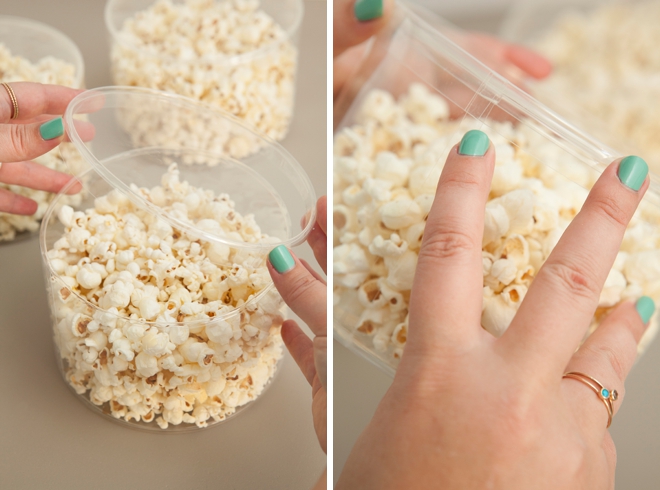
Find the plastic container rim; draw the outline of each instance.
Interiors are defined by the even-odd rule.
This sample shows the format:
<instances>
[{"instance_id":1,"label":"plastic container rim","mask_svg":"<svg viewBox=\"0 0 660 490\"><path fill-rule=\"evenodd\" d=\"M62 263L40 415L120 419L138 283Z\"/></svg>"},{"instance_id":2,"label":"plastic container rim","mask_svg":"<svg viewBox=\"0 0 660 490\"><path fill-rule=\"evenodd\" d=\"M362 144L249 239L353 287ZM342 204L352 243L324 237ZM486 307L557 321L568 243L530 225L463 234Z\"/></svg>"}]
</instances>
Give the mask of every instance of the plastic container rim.
<instances>
[{"instance_id":1,"label":"plastic container rim","mask_svg":"<svg viewBox=\"0 0 660 490\"><path fill-rule=\"evenodd\" d=\"M257 59L273 51L286 42L291 41L300 28L304 14L304 5L303 0L295 0L297 9L297 14L295 19L291 26L285 30L286 35L284 38L268 44L258 49L241 54L233 55L216 54L187 60L169 56L155 55L151 53L145 53L143 49L130 43L125 42L122 38L121 31L116 29L111 19L111 14L114 10L115 3L119 0L108 0L104 9L104 21L107 29L111 36L113 41L127 48L140 52L145 56L178 63L216 63L221 62L226 65L237 66Z\"/></svg>"},{"instance_id":2,"label":"plastic container rim","mask_svg":"<svg viewBox=\"0 0 660 490\"><path fill-rule=\"evenodd\" d=\"M268 251L280 243L290 248L304 242L316 221L316 194L308 175L293 156L278 143L227 112L217 109L183 96L147 88L135 87L107 86L88 90L76 96L69 104L64 114L65 128L70 140L88 163L108 184L128 195L135 204L167 221L172 226L195 235L204 240L246 250L257 251ZM164 99L186 108L211 114L228 120L261 140L265 145L275 149L297 172L313 202L307 213L308 219L303 229L297 234L281 242L258 243L250 243L228 240L201 230L193 225L184 223L174 219L138 194L132 191L128 185L110 171L90 150L82 140L74 125L76 111L81 104L95 97L104 97L107 95L139 95ZM232 158L234 162L243 163Z\"/></svg>"},{"instance_id":3,"label":"plastic container rim","mask_svg":"<svg viewBox=\"0 0 660 490\"><path fill-rule=\"evenodd\" d=\"M75 59L74 65L75 69L76 88L81 88L83 83L85 66L83 57L77 45L67 35L55 28L47 24L27 18L17 16L5 15L0 15L0 24L10 24L16 26L21 26L27 31L32 30L45 32L52 36L61 40L68 46ZM20 53L11 53L15 56L24 56ZM62 60L54 55L52 55L55 58ZM0 44L2 43L2 39L0 39Z\"/></svg>"}]
</instances>

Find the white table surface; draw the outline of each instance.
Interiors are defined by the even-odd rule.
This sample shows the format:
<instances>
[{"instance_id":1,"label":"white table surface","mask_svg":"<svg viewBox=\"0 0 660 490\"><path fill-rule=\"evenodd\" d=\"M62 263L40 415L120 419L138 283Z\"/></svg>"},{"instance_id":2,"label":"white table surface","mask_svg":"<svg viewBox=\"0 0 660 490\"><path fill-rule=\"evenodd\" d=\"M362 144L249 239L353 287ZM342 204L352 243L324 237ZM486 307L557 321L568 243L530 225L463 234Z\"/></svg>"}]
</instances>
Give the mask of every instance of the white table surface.
<instances>
[{"instance_id":1,"label":"white table surface","mask_svg":"<svg viewBox=\"0 0 660 490\"><path fill-rule=\"evenodd\" d=\"M246 411L223 424L193 433L176 435L141 432L121 427L90 411L72 395L57 370L52 340L52 331L37 239L33 238L17 243L0 245L0 457L0 489L268 489L305 490L311 488L324 469L326 458L319 446L312 425L310 387L288 354L281 371L269 390ZM326 193L326 2L305 0L306 13L302 28L295 118L289 135L283 144L306 169L319 196ZM0 14L22 16L45 22L65 32L80 48L86 60L86 87L110 85L109 52L103 20L104 0L1 0ZM306 246L295 251L312 264L313 256Z\"/></svg>"},{"instance_id":2,"label":"white table surface","mask_svg":"<svg viewBox=\"0 0 660 490\"><path fill-rule=\"evenodd\" d=\"M624 490L657 490L660 486L660 399L660 339L656 339L633 369L627 380L625 400L610 429L618 451L618 460L616 476L616 488ZM335 341L334 346L334 457L334 480L336 481L355 441L370 420L379 402L391 384L391 378L369 363ZM496 33L505 12L488 12L488 17L480 16L478 12L463 12L438 2L437 11L446 15L449 20L466 29L476 29ZM422 0L424 6L431 7L434 0Z\"/></svg>"}]
</instances>

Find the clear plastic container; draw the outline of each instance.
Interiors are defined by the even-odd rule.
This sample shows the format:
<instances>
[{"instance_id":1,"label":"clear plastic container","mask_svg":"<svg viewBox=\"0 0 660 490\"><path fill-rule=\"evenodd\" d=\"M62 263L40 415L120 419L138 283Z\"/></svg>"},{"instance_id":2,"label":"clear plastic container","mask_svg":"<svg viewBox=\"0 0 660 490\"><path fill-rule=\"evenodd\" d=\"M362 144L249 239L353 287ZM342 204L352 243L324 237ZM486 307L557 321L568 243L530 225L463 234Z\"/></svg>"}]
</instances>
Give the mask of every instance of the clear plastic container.
<instances>
[{"instance_id":1,"label":"clear plastic container","mask_svg":"<svg viewBox=\"0 0 660 490\"><path fill-rule=\"evenodd\" d=\"M545 80L535 81L527 80L527 87L536 98L552 107L562 116L576 123L622 153L643 155L655 173L660 173L660 147L655 136L660 128L660 119L655 116L658 112L653 103L659 96L657 80L660 72L651 73L648 68L655 65L643 56L634 59L635 55L624 63L616 60L620 53L608 50L607 60L575 47L573 54L581 65L579 73L569 74L567 66L561 66ZM555 38L559 50L570 48L570 42L581 39L603 46L615 44L622 50L640 48L638 40L649 37L636 31L646 29L655 33L654 15L648 14L646 22L630 26L630 19L625 19L625 10L654 4L654 0L609 0L605 2L598 0L532 0L513 2L500 28L500 36L504 39L544 51L543 40L560 24L567 21L571 24L570 30L573 40ZM627 26L628 39L620 39L617 33L600 24L608 18L614 23ZM624 9L605 15L605 11L613 8ZM577 83L566 75L574 76L582 81ZM556 53L546 53L552 62ZM565 65L565 59L558 64Z\"/></svg>"},{"instance_id":2,"label":"clear plastic container","mask_svg":"<svg viewBox=\"0 0 660 490\"><path fill-rule=\"evenodd\" d=\"M284 350L279 332L286 308L267 274L267 253L280 242L289 247L303 243L315 218L315 197L312 184L296 160L278 144L258 134L233 117L183 97L140 88L110 87L86 91L71 102L65 115L65 129L79 153L92 168L78 178L84 185L84 199L71 210L62 206L63 193L52 202L42 224L40 241L53 323L57 359L65 381L88 406L130 427L174 431L207 427L227 419L259 397L274 375ZM124 130L124 112L136 104L149 109L151 119L161 118L162 124L214 126L223 130L226 138L212 149L196 140L157 146L134 138ZM230 157L227 149L233 138L249 138L259 142L259 151L241 160ZM86 280L80 269L99 271L98 282ZM307 226L297 232L301 217L308 216ZM178 182L169 166L178 164ZM94 127L94 139L86 143L90 135L90 122ZM82 123L76 120L81 113L87 119Z\"/></svg>"},{"instance_id":3,"label":"clear plastic container","mask_svg":"<svg viewBox=\"0 0 660 490\"><path fill-rule=\"evenodd\" d=\"M0 82L28 81L57 84L80 88L84 86L84 65L82 55L73 41L59 31L45 24L28 19L10 16L0 16ZM39 206L37 212L32 216L20 216L0 213L0 242L28 238L38 230L40 221L54 195L43 191L37 191L14 185L0 184L1 187L35 200ZM35 159L36 162L60 171L78 170L79 166L74 160L69 159L72 168L65 164L61 152L66 153L72 151L72 146L66 143L44 155ZM19 62L9 60L16 57L24 58Z\"/></svg>"},{"instance_id":4,"label":"clear plastic container","mask_svg":"<svg viewBox=\"0 0 660 490\"><path fill-rule=\"evenodd\" d=\"M488 208L484 244L484 311L481 325L499 335L508 325L535 274L577 212L603 169L621 154L602 143L469 54L469 36L420 7L399 2L389 27L373 40L363 65L339 96L336 107L342 116L335 133L334 188L334 338L393 375L404 348L407 334L407 308L414 269L428 211L445 158L467 130L480 129L488 134L498 153L489 206L499 205L509 218L506 226L497 224L495 208ZM660 190L656 176L652 174L651 185L628 231L618 260L605 287L589 331L593 331L606 313L622 300L647 294L660 302L660 279L649 262L635 263L640 253L659 260ZM515 264L515 275L507 277L491 268L495 262L507 259ZM640 345L641 352L658 331L657 313ZM387 207L394 200L405 201L405 206Z\"/></svg>"},{"instance_id":5,"label":"clear plastic container","mask_svg":"<svg viewBox=\"0 0 660 490\"><path fill-rule=\"evenodd\" d=\"M146 45L134 34L127 33L127 22L135 19L140 13L157 5L162 7L166 3L150 0L108 0L105 11L105 19L111 40L111 60L114 83L118 85L140 86L167 91L190 97L231 113L244 120L275 140L281 140L286 136L293 113L298 50L298 36L303 13L303 0L260 0L259 9L272 18L283 31L282 38L241 54L231 55L222 54L222 48L216 48L216 40L203 38L194 29L187 33L172 33L171 36L188 36L187 41L194 42L189 36L198 36L190 50L166 55L154 47L154 43ZM238 3L234 0L206 1L204 9L214 5ZM178 7L195 3L185 0L173 0L166 5ZM155 23L153 27L161 32L168 27ZM219 31L211 29L214 34Z\"/></svg>"}]
</instances>

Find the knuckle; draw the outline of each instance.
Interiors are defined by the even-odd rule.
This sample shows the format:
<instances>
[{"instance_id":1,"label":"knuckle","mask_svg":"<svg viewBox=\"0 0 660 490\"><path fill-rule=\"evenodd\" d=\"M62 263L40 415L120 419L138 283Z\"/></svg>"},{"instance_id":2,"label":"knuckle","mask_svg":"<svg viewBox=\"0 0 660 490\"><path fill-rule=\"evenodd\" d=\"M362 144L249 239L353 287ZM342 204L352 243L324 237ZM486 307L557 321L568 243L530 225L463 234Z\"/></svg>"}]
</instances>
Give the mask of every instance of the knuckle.
<instances>
[{"instance_id":1,"label":"knuckle","mask_svg":"<svg viewBox=\"0 0 660 490\"><path fill-rule=\"evenodd\" d=\"M443 176L439 188L440 191L450 189L456 189L462 191L468 191L472 190L477 191L481 191L484 186L483 179L480 179L478 175L465 168L461 170L455 170Z\"/></svg>"},{"instance_id":2,"label":"knuckle","mask_svg":"<svg viewBox=\"0 0 660 490\"><path fill-rule=\"evenodd\" d=\"M304 273L296 275L288 286L284 295L287 303L295 304L306 300L312 292L316 284L316 280L311 275Z\"/></svg>"},{"instance_id":3,"label":"knuckle","mask_svg":"<svg viewBox=\"0 0 660 490\"><path fill-rule=\"evenodd\" d=\"M429 233L425 233L423 245L420 250L419 255L420 260L430 259L433 261L455 258L481 248L476 239L463 231L457 230L446 230L440 229Z\"/></svg>"},{"instance_id":4,"label":"knuckle","mask_svg":"<svg viewBox=\"0 0 660 490\"><path fill-rule=\"evenodd\" d=\"M13 154L15 158L20 159L23 155L27 153L30 147L30 137L25 125L17 124L9 125L9 149Z\"/></svg>"},{"instance_id":5,"label":"knuckle","mask_svg":"<svg viewBox=\"0 0 660 490\"><path fill-rule=\"evenodd\" d=\"M549 280L559 286L559 288L567 293L571 296L582 298L590 298L599 295L601 289L595 276L590 268L576 263L554 262L546 262L539 272L539 276L545 276L545 280Z\"/></svg>"},{"instance_id":6,"label":"knuckle","mask_svg":"<svg viewBox=\"0 0 660 490\"><path fill-rule=\"evenodd\" d=\"M622 227L626 227L629 221L629 215L621 206L619 202L613 196L605 195L598 195L593 198L591 205L595 212L609 221Z\"/></svg>"}]
</instances>

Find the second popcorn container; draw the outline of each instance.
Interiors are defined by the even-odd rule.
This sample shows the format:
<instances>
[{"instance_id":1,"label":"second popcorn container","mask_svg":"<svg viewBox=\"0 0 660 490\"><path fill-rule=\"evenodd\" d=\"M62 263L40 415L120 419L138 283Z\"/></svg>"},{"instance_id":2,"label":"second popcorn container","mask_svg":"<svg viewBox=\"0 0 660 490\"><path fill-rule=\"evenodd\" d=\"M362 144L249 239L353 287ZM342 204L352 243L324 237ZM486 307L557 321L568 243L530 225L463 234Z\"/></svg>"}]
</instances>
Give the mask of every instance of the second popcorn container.
<instances>
[{"instance_id":1,"label":"second popcorn container","mask_svg":"<svg viewBox=\"0 0 660 490\"><path fill-rule=\"evenodd\" d=\"M482 246L483 280L482 328L498 337L506 330L541 266L581 207L591 187L607 165L621 155L568 122L497 72L509 69L496 58L479 60L469 53L478 51L475 39L424 10L406 2L398 2L391 23L373 41L361 67L340 94L334 110L340 115L334 139L334 335L339 341L388 372L393 373L404 350L408 331L408 303L426 220L446 157L467 131L475 128L487 133L496 151L496 164L485 216L485 228ZM651 176L651 186L628 228L618 257L607 279L588 332L597 328L603 317L619 303L646 295L660 302L660 189L655 175ZM641 353L658 332L657 312L638 347Z\"/></svg>"},{"instance_id":2,"label":"second popcorn container","mask_svg":"<svg viewBox=\"0 0 660 490\"><path fill-rule=\"evenodd\" d=\"M49 293L58 362L67 383L88 406L134 428L182 430L204 427L223 421L259 396L274 375L284 350L279 331L286 309L266 269L267 253L279 243L291 247L304 241L315 219L315 195L309 178L286 150L233 117L180 96L140 88L110 87L86 91L71 102L64 117L68 137L92 168L79 177L84 186L83 202L73 207L61 204L62 193L50 206L42 224L40 237L46 282ZM181 140L145 139L126 132L126 117L137 105L148 116L150 127L159 120L165 135L167 126L187 127L191 134L212 126L222 138ZM258 149L240 159L232 157L231 147L238 140L251 140ZM306 215L306 225L300 232L297 224Z\"/></svg>"},{"instance_id":3,"label":"second popcorn container","mask_svg":"<svg viewBox=\"0 0 660 490\"><path fill-rule=\"evenodd\" d=\"M109 0L106 5L105 20L111 39L111 61L114 83L120 85L148 87L184 95L231 113L277 141L286 137L293 112L298 51L298 36L303 13L303 0Z\"/></svg>"}]
</instances>

